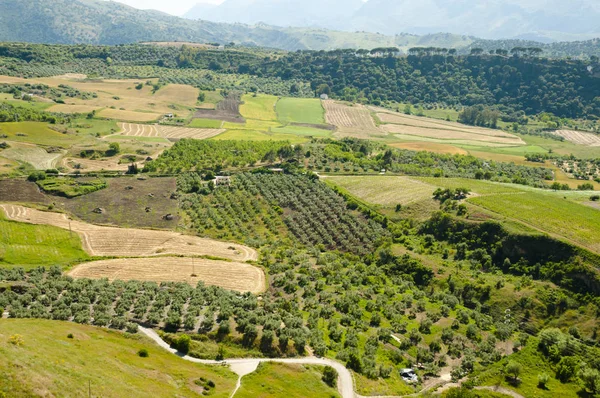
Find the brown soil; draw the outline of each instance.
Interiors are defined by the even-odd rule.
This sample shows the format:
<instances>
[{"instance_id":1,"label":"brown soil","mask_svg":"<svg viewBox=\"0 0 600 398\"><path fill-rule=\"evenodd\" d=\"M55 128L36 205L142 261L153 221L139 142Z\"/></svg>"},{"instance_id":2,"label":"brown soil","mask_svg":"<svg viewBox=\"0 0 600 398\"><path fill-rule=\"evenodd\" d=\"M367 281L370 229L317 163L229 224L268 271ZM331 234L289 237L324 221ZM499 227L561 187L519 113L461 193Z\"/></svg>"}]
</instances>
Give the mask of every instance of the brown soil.
<instances>
[{"instance_id":1,"label":"brown soil","mask_svg":"<svg viewBox=\"0 0 600 398\"><path fill-rule=\"evenodd\" d=\"M23 180L11 179L7 180L0 180L0 202L11 202L34 203L40 203L44 204L52 202L45 194L41 192L39 188L35 183Z\"/></svg>"},{"instance_id":2,"label":"brown soil","mask_svg":"<svg viewBox=\"0 0 600 398\"><path fill-rule=\"evenodd\" d=\"M197 109L194 115L195 118L200 118L220 120L236 123L244 123L245 120L240 113L239 109L241 102L240 94L231 93L216 105L216 109Z\"/></svg>"}]
</instances>

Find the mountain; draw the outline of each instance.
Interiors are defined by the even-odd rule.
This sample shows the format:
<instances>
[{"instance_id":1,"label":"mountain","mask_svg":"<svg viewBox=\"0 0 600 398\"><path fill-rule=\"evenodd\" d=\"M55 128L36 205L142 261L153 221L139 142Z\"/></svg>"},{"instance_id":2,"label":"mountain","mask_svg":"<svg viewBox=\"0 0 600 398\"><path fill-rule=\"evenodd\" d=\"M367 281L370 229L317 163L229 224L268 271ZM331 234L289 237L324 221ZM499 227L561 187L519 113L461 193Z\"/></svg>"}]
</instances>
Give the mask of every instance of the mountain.
<instances>
[{"instance_id":1,"label":"mountain","mask_svg":"<svg viewBox=\"0 0 600 398\"><path fill-rule=\"evenodd\" d=\"M565 40L584 40L600 36L600 3L596 0L574 0L567 2L563 0L371 0L364 2L360 0L305 0L227 0L209 12L199 14L191 12L185 15L189 18L199 18L221 22L241 22L251 24L262 22L279 26L289 26L336 29L346 31L360 31L377 32L389 35L408 33L421 35L442 32L494 39L507 38L524 39L545 42Z\"/></svg>"},{"instance_id":2,"label":"mountain","mask_svg":"<svg viewBox=\"0 0 600 398\"><path fill-rule=\"evenodd\" d=\"M333 29L343 29L346 25L345 21L352 17L365 3L361 0L225 0L223 3L207 11L206 4L199 3L199 11L196 7L183 16L193 19L204 19L219 22L257 24L262 23L279 26L314 27Z\"/></svg>"}]
</instances>

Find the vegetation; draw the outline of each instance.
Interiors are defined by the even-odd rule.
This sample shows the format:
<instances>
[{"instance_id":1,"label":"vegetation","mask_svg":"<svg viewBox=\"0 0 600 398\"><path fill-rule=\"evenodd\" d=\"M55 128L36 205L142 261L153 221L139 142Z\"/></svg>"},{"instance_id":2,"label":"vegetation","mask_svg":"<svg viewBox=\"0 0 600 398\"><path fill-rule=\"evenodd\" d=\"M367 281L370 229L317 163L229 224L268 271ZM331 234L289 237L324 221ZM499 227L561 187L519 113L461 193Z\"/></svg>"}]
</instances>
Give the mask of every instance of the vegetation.
<instances>
[{"instance_id":1,"label":"vegetation","mask_svg":"<svg viewBox=\"0 0 600 398\"><path fill-rule=\"evenodd\" d=\"M39 178L40 176L38 172L35 180L37 183L44 192L54 195L71 198L91 193L107 187L105 179L83 178L50 177ZM30 180L34 174L30 175Z\"/></svg>"}]
</instances>

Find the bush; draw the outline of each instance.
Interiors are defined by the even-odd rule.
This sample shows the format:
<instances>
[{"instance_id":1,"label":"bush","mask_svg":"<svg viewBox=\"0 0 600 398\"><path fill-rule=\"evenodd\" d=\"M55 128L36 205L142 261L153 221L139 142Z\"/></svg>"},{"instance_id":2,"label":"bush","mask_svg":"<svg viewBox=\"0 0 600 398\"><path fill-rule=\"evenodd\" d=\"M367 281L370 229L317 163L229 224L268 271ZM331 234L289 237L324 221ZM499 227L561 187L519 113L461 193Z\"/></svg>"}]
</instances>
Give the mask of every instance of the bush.
<instances>
[{"instance_id":1,"label":"bush","mask_svg":"<svg viewBox=\"0 0 600 398\"><path fill-rule=\"evenodd\" d=\"M338 372L333 368L327 365L324 369L322 378L323 382L324 382L331 387L335 388L337 386Z\"/></svg>"},{"instance_id":2,"label":"bush","mask_svg":"<svg viewBox=\"0 0 600 398\"><path fill-rule=\"evenodd\" d=\"M569 381L576 375L577 371L578 360L575 358L570 356L568 357L563 357L560 361L557 366L556 374L556 378L562 382L565 383Z\"/></svg>"},{"instance_id":3,"label":"bush","mask_svg":"<svg viewBox=\"0 0 600 398\"><path fill-rule=\"evenodd\" d=\"M191 340L190 336L186 334L181 334L177 339L175 343L176 349L181 353L186 354L190 351Z\"/></svg>"},{"instance_id":4,"label":"bush","mask_svg":"<svg viewBox=\"0 0 600 398\"><path fill-rule=\"evenodd\" d=\"M14 334L16 335L11 335L8 340L9 343L16 346L21 346L24 344L24 340L22 336L18 334Z\"/></svg>"},{"instance_id":5,"label":"bush","mask_svg":"<svg viewBox=\"0 0 600 398\"><path fill-rule=\"evenodd\" d=\"M538 387L542 388L546 388L547 383L549 382L549 378L548 374L544 373L538 375Z\"/></svg>"},{"instance_id":6,"label":"bush","mask_svg":"<svg viewBox=\"0 0 600 398\"><path fill-rule=\"evenodd\" d=\"M578 375L582 381L585 389L594 394L600 393L600 373L598 370L590 368L585 368L580 371Z\"/></svg>"},{"instance_id":7,"label":"bush","mask_svg":"<svg viewBox=\"0 0 600 398\"><path fill-rule=\"evenodd\" d=\"M518 378L522 371L522 367L520 363L513 361L509 361L505 369L506 373L510 376L512 376L513 380L518 380Z\"/></svg>"},{"instance_id":8,"label":"bush","mask_svg":"<svg viewBox=\"0 0 600 398\"><path fill-rule=\"evenodd\" d=\"M70 332L67 336L67 338L72 339L74 338L73 334L71 333Z\"/></svg>"},{"instance_id":9,"label":"bush","mask_svg":"<svg viewBox=\"0 0 600 398\"><path fill-rule=\"evenodd\" d=\"M583 183L585 184L578 185L577 189L580 190L584 191L585 190L594 190L594 185L591 183Z\"/></svg>"},{"instance_id":10,"label":"bush","mask_svg":"<svg viewBox=\"0 0 600 398\"><path fill-rule=\"evenodd\" d=\"M46 178L46 173L43 171L34 171L36 172L32 172L28 177L28 181L36 182L37 181L45 180Z\"/></svg>"},{"instance_id":11,"label":"bush","mask_svg":"<svg viewBox=\"0 0 600 398\"><path fill-rule=\"evenodd\" d=\"M590 195L590 200L593 201L599 201L600 199L600 195L592 195L591 197Z\"/></svg>"},{"instance_id":12,"label":"bush","mask_svg":"<svg viewBox=\"0 0 600 398\"><path fill-rule=\"evenodd\" d=\"M149 353L147 349L143 348L139 350L137 354L141 357L144 358L149 357Z\"/></svg>"}]
</instances>

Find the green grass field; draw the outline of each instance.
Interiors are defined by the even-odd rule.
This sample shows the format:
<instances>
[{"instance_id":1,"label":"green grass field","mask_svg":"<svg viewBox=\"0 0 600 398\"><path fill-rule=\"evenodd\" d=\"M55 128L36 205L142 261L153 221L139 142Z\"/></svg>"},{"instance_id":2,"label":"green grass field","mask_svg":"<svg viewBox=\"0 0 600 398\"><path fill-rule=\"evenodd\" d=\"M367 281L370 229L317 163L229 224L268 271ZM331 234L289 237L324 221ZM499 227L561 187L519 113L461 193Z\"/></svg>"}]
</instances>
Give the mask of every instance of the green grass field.
<instances>
[{"instance_id":1,"label":"green grass field","mask_svg":"<svg viewBox=\"0 0 600 398\"><path fill-rule=\"evenodd\" d=\"M319 124L323 124L325 123L323 107L319 99L295 98L282 98L277 102L276 109L279 120L284 123L296 123Z\"/></svg>"},{"instance_id":2,"label":"green grass field","mask_svg":"<svg viewBox=\"0 0 600 398\"><path fill-rule=\"evenodd\" d=\"M292 398L303 398L308 396L315 397L339 397L337 390L328 386L321 380L323 370L319 367L283 364L266 363L262 363L255 372L244 377L242 380L241 386L235 396L237 398L277 398L281 397Z\"/></svg>"},{"instance_id":3,"label":"green grass field","mask_svg":"<svg viewBox=\"0 0 600 398\"><path fill-rule=\"evenodd\" d=\"M0 397L4 393L7 397L24 396L56 396L87 397L89 391L93 397L193 397L202 394L202 388L193 383L201 377L212 381L217 385L211 391L211 397L228 397L236 384L236 376L226 368L204 366L183 360L159 347L144 337L73 323L35 319L29 320L3 319L0 323ZM23 336L24 345L18 346L8 343L9 337L16 334ZM143 348L149 352L148 358L141 358L136 353ZM66 337L72 333L72 340Z\"/></svg>"},{"instance_id":4,"label":"green grass field","mask_svg":"<svg viewBox=\"0 0 600 398\"><path fill-rule=\"evenodd\" d=\"M369 203L384 206L394 206L398 204L407 205L430 198L435 188L435 186L408 177L394 176L328 176L326 180L342 187L355 196Z\"/></svg>"},{"instance_id":5,"label":"green grass field","mask_svg":"<svg viewBox=\"0 0 600 398\"><path fill-rule=\"evenodd\" d=\"M213 128L217 129L222 127L223 122L219 120L207 119L199 118L195 118L189 123L188 127L199 128Z\"/></svg>"},{"instance_id":6,"label":"green grass field","mask_svg":"<svg viewBox=\"0 0 600 398\"><path fill-rule=\"evenodd\" d=\"M596 252L600 252L600 211L557 196L534 192L524 192L524 194L483 196L468 199L469 202L482 207L506 217L514 219L556 236L562 237Z\"/></svg>"},{"instance_id":7,"label":"green grass field","mask_svg":"<svg viewBox=\"0 0 600 398\"><path fill-rule=\"evenodd\" d=\"M36 122L16 122L12 123L4 123L0 124L0 135L6 135L8 140L50 146L56 146L66 148L82 140L80 136L72 134L63 134L50 129L46 123Z\"/></svg>"},{"instance_id":8,"label":"green grass field","mask_svg":"<svg viewBox=\"0 0 600 398\"><path fill-rule=\"evenodd\" d=\"M268 121L273 121L277 120L277 115L275 111L275 105L278 101L278 97L269 95L259 95L255 96L247 94L242 97L243 104L240 107L240 112L243 117L247 119L263 120Z\"/></svg>"},{"instance_id":9,"label":"green grass field","mask_svg":"<svg viewBox=\"0 0 600 398\"><path fill-rule=\"evenodd\" d=\"M0 209L0 266L9 267L20 266L26 269L30 269L39 266L45 266L56 265L67 266L73 263L83 261L89 258L88 254L83 251L80 238L77 234L72 234L63 229L46 225L36 225L11 221L6 219L4 213Z\"/></svg>"}]
</instances>

